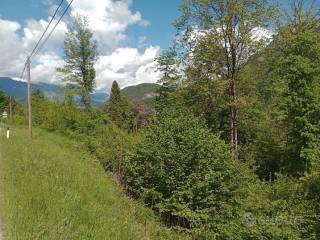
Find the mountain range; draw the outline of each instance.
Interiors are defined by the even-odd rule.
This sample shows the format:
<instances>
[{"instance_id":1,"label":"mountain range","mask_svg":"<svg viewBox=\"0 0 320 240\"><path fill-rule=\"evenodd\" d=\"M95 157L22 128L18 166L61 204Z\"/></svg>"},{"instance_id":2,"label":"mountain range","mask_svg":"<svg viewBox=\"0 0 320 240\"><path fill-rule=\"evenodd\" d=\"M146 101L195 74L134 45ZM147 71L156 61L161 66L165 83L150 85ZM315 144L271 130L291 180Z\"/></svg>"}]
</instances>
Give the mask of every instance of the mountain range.
<instances>
[{"instance_id":1,"label":"mountain range","mask_svg":"<svg viewBox=\"0 0 320 240\"><path fill-rule=\"evenodd\" d=\"M7 95L13 96L20 101L24 103L28 102L27 101L27 82L17 81L7 77L0 77L0 90L4 91ZM54 99L58 99L62 97L63 95L63 89L59 86L54 84L40 83L33 83L32 86L32 91L39 90L44 93L46 97L53 100ZM92 104L95 106L100 106L104 104L109 97L109 95L105 92L99 92L99 91L92 94Z\"/></svg>"},{"instance_id":2,"label":"mountain range","mask_svg":"<svg viewBox=\"0 0 320 240\"><path fill-rule=\"evenodd\" d=\"M152 102L156 96L156 92L159 88L159 84L148 83L144 83L135 86L131 86L121 89L122 93L130 100L136 98L148 104ZM25 82L15 80L11 78L5 77L0 77L0 90L4 91L8 95L13 96L21 102L26 103L27 101L27 83ZM63 95L63 89L59 86L54 84L42 83L33 83L32 86L32 91L39 90L44 93L46 97L52 100L61 98ZM92 104L97 107L101 106L109 99L109 94L104 91L96 91L91 95L92 99Z\"/></svg>"}]
</instances>

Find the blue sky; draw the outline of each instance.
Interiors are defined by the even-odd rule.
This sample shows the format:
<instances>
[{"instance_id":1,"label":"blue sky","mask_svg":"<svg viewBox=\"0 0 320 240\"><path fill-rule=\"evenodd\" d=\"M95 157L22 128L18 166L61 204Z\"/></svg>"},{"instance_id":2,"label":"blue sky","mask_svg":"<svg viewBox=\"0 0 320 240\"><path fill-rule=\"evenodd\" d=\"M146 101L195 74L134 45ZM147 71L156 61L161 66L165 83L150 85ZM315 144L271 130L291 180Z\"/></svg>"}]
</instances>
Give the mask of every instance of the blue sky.
<instances>
[{"instance_id":1,"label":"blue sky","mask_svg":"<svg viewBox=\"0 0 320 240\"><path fill-rule=\"evenodd\" d=\"M131 7L132 12L136 12L138 11L142 14L143 18L150 22L149 27L143 27L134 25L128 27L127 31L128 39L124 44L132 46L137 43L139 37L146 36L148 44L161 46L161 48L165 49L169 47L176 32L173 26L173 22L180 16L178 9L181 4L181 0L133 0ZM41 19L47 19L49 10L48 0L1 0L0 9L0 18L19 22L20 24L24 25L27 20L34 19L38 20ZM53 3L58 4L60 0L52 0Z\"/></svg>"},{"instance_id":2,"label":"blue sky","mask_svg":"<svg viewBox=\"0 0 320 240\"><path fill-rule=\"evenodd\" d=\"M163 48L168 48L170 45L172 40L176 33L172 23L180 16L178 9L181 4L181 0L133 0L132 11L140 11L146 20L150 21L150 26L146 28L138 28L135 26L128 29L129 35L144 35L148 38L148 42L154 45L159 45Z\"/></svg>"}]
</instances>

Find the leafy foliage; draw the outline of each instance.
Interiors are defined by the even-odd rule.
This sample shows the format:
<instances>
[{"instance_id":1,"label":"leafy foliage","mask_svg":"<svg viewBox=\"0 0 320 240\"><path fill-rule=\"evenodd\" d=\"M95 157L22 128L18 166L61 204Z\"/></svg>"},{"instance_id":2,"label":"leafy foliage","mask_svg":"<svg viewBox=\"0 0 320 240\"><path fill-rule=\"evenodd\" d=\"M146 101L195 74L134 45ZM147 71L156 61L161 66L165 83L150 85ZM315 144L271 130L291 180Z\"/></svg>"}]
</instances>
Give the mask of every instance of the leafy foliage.
<instances>
[{"instance_id":1,"label":"leafy foliage","mask_svg":"<svg viewBox=\"0 0 320 240\"><path fill-rule=\"evenodd\" d=\"M1 92L0 90L0 110L1 116L4 110L8 110L9 103L9 99L2 90Z\"/></svg>"},{"instance_id":2,"label":"leafy foliage","mask_svg":"<svg viewBox=\"0 0 320 240\"><path fill-rule=\"evenodd\" d=\"M77 84L79 87L77 90L86 109L90 111L91 105L91 101L90 94L93 90L95 85L95 72L94 65L97 55L97 47L96 43L93 39L93 32L89 28L89 24L87 18L77 15L73 20L73 24L69 27L68 32L65 39L65 67L57 69L58 73L63 77L65 81Z\"/></svg>"},{"instance_id":3,"label":"leafy foliage","mask_svg":"<svg viewBox=\"0 0 320 240\"><path fill-rule=\"evenodd\" d=\"M157 116L154 124L146 133L141 143L137 145L128 157L125 166L125 178L128 191L136 197L143 199L146 204L154 209L163 220L170 226L181 226L190 231L194 237L201 239L300 239L304 230L309 234L314 231L310 225L310 229L304 229L308 223L315 226L315 220L312 216L312 208L306 207L308 203L295 189L295 183L288 181L284 181L273 187L260 182L246 164L232 160L228 146L211 133L200 120L192 116L186 110L178 109L170 109ZM295 219L306 215L311 217L300 222ZM293 188L284 189L289 186Z\"/></svg>"},{"instance_id":4,"label":"leafy foliage","mask_svg":"<svg viewBox=\"0 0 320 240\"><path fill-rule=\"evenodd\" d=\"M276 47L273 49L274 53L272 60L274 65L274 74L276 74L279 80L284 82L287 87L284 93L284 107L285 117L284 121L288 132L288 158L286 166L288 172L292 174L301 176L306 171L310 171L313 164L319 164L319 155L315 152L319 147L320 121L320 97L319 93L320 79L320 46L318 41L320 34L313 29L304 30L296 33L289 32L287 28L279 34Z\"/></svg>"},{"instance_id":5,"label":"leafy foliage","mask_svg":"<svg viewBox=\"0 0 320 240\"><path fill-rule=\"evenodd\" d=\"M121 92L117 82L115 80L112 85L110 98L107 102L105 106L104 110L108 115L113 122L120 128L122 128L126 127L127 121L126 123L126 119L128 116L128 103L127 99L123 96Z\"/></svg>"},{"instance_id":6,"label":"leafy foliage","mask_svg":"<svg viewBox=\"0 0 320 240\"><path fill-rule=\"evenodd\" d=\"M131 125L132 130L136 132L141 129L146 127L150 125L154 112L152 108L144 104L139 100L138 99L134 99L130 102L129 107L131 114L132 121Z\"/></svg>"},{"instance_id":7,"label":"leafy foliage","mask_svg":"<svg viewBox=\"0 0 320 240\"><path fill-rule=\"evenodd\" d=\"M212 204L218 207L219 203L212 200L221 194L221 198L225 195L231 194L224 180L229 179L232 174L229 151L227 146L206 130L201 122L188 114L184 111L177 110L164 112L155 121L155 123L147 132L142 143L138 146L132 156L128 159L129 163L126 170L126 180L132 191L136 196L141 196L145 199L146 203L156 209L159 213L168 223L173 225L178 224L188 226L204 220L206 210ZM222 189L226 189L225 193Z\"/></svg>"},{"instance_id":8,"label":"leafy foliage","mask_svg":"<svg viewBox=\"0 0 320 240\"><path fill-rule=\"evenodd\" d=\"M257 53L266 46L267 42L265 38L258 38L254 36L257 29L265 27L270 23L274 12L272 8L270 8L265 0L254 0L250 1L236 0L185 0L182 6L182 17L175 23L178 30L182 35L182 40L178 39L178 45L181 45L187 59L185 64L193 64L198 61L193 61L193 56L201 54L204 68L198 66L198 70L203 71L201 75L205 75L204 81L213 81L217 80L228 81L228 95L227 102L229 110L230 132L230 138L234 155L236 157L238 150L238 116L239 108L237 83L239 75L248 62L251 56ZM210 37L210 47L204 47L196 48L200 52L194 55L194 46L200 43L203 36L206 38ZM211 70L206 71L209 65ZM211 58L207 57L212 54ZM206 51L209 48L210 52Z\"/></svg>"}]
</instances>

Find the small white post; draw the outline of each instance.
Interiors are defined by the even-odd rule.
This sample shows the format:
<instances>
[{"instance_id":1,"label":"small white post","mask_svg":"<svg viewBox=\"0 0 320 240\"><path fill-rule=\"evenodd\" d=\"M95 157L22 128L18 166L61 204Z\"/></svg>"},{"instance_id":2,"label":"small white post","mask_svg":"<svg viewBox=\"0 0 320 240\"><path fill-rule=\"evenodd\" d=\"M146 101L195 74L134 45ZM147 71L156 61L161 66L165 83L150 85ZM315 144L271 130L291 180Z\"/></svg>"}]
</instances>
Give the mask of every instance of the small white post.
<instances>
[{"instance_id":1,"label":"small white post","mask_svg":"<svg viewBox=\"0 0 320 240\"><path fill-rule=\"evenodd\" d=\"M10 128L7 128L6 136L8 140L10 137Z\"/></svg>"}]
</instances>

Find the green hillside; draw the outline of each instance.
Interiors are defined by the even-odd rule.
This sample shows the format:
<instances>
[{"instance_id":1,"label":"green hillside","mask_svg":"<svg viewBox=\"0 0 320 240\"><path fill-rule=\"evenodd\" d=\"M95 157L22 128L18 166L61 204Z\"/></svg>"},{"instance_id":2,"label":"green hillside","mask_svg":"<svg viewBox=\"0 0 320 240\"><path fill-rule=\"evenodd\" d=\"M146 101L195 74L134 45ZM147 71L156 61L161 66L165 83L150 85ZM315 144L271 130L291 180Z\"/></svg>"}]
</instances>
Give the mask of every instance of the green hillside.
<instances>
[{"instance_id":1,"label":"green hillside","mask_svg":"<svg viewBox=\"0 0 320 240\"><path fill-rule=\"evenodd\" d=\"M122 89L121 92L130 100L136 98L146 103L152 103L152 102L155 98L157 94L158 93L156 93L160 86L160 85L152 83L145 83L137 85L133 86L130 86Z\"/></svg>"},{"instance_id":2,"label":"green hillside","mask_svg":"<svg viewBox=\"0 0 320 240\"><path fill-rule=\"evenodd\" d=\"M12 138L8 141L1 134L0 143L1 154L0 159L0 210L5 240L12 240L18 239L29 240L40 239L49 240L86 239L90 240L123 239L180 239L160 225L149 211L126 197L111 176L107 175L98 162L94 160L92 156L83 151L81 144L73 142L55 134L36 129L33 140L29 141L25 130L19 129L14 129Z\"/></svg>"}]
</instances>

